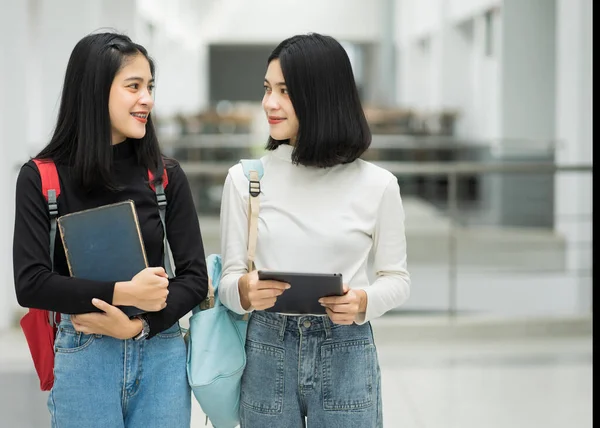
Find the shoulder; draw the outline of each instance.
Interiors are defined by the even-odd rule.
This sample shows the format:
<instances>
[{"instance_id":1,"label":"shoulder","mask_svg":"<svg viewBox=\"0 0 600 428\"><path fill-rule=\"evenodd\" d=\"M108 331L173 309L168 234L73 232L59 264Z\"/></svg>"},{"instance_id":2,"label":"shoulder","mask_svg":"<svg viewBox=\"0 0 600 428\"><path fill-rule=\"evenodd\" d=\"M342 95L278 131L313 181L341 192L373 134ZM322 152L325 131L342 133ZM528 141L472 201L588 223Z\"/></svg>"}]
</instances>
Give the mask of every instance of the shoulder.
<instances>
[{"instance_id":1,"label":"shoulder","mask_svg":"<svg viewBox=\"0 0 600 428\"><path fill-rule=\"evenodd\" d=\"M20 169L20 174L32 174L30 173L36 174L39 178L39 171L33 159L32 159L23 164Z\"/></svg>"},{"instance_id":2,"label":"shoulder","mask_svg":"<svg viewBox=\"0 0 600 428\"><path fill-rule=\"evenodd\" d=\"M241 161L235 164L229 168L227 178L226 180L230 182L237 191L242 195L248 194L248 179L245 174ZM265 166L268 160L268 155L256 160L262 161L263 168L263 172L266 173L266 168Z\"/></svg>"},{"instance_id":3,"label":"shoulder","mask_svg":"<svg viewBox=\"0 0 600 428\"><path fill-rule=\"evenodd\" d=\"M360 159L356 159L352 164L360 176L361 181L371 187L380 188L382 191L392 184L397 182L397 178L389 171L370 162Z\"/></svg>"},{"instance_id":4,"label":"shoulder","mask_svg":"<svg viewBox=\"0 0 600 428\"><path fill-rule=\"evenodd\" d=\"M37 187L41 188L41 184L40 173L36 165L32 159L22 165L20 169L17 181L18 187L23 185L32 184Z\"/></svg>"},{"instance_id":5,"label":"shoulder","mask_svg":"<svg viewBox=\"0 0 600 428\"><path fill-rule=\"evenodd\" d=\"M187 177L180 164L176 159L170 158L165 157L163 160L165 169L167 173L168 180L169 180L167 188L173 184L179 185L183 182L187 182Z\"/></svg>"}]
</instances>

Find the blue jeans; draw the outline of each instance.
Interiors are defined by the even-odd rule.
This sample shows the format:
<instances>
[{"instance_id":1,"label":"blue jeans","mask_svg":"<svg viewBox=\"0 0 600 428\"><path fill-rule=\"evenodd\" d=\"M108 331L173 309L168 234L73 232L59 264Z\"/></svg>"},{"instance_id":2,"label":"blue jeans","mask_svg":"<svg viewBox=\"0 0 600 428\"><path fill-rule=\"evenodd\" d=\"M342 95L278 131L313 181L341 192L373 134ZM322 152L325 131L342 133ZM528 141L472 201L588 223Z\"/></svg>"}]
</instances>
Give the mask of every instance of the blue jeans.
<instances>
[{"instance_id":1,"label":"blue jeans","mask_svg":"<svg viewBox=\"0 0 600 428\"><path fill-rule=\"evenodd\" d=\"M149 340L142 341L120 340L107 336L82 334L75 331L68 315L62 315L55 343L55 383L49 395L48 402L53 428L163 428L189 428L191 415L191 392L187 381L186 366L186 347L178 323Z\"/></svg>"},{"instance_id":2,"label":"blue jeans","mask_svg":"<svg viewBox=\"0 0 600 428\"><path fill-rule=\"evenodd\" d=\"M298 428L306 426L320 428L382 428L382 410L380 386L380 370L370 324L358 325L337 325L332 323L328 317L308 316L288 316L256 310L250 317L246 345L247 363L242 380L240 415L242 428Z\"/></svg>"}]
</instances>

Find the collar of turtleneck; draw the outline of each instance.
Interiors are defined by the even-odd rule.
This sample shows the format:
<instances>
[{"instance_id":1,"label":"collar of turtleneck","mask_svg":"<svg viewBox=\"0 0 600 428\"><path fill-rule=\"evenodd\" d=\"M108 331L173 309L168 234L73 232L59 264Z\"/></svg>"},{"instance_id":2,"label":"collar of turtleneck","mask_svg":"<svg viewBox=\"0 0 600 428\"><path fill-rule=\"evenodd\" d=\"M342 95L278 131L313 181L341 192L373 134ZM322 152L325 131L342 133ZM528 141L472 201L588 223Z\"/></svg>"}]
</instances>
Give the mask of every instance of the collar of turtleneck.
<instances>
[{"instance_id":1,"label":"collar of turtleneck","mask_svg":"<svg viewBox=\"0 0 600 428\"><path fill-rule=\"evenodd\" d=\"M136 142L132 140L128 139L120 143L112 146L113 152L113 158L116 160L121 160L128 159L135 156L135 146Z\"/></svg>"}]
</instances>

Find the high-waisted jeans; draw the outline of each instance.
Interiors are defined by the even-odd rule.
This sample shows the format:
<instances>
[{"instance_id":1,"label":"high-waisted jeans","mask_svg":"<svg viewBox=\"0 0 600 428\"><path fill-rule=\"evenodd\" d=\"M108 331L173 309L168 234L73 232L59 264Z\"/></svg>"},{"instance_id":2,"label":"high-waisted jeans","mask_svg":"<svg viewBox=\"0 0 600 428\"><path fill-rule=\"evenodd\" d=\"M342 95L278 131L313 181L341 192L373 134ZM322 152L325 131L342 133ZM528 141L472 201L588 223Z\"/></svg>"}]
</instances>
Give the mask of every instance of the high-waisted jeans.
<instances>
[{"instance_id":1,"label":"high-waisted jeans","mask_svg":"<svg viewBox=\"0 0 600 428\"><path fill-rule=\"evenodd\" d=\"M68 315L62 315L55 343L55 383L49 395L48 402L53 428L189 428L191 413L191 393L186 376L186 347L178 323L150 339L140 341L122 340L100 335L87 335L75 331Z\"/></svg>"},{"instance_id":2,"label":"high-waisted jeans","mask_svg":"<svg viewBox=\"0 0 600 428\"><path fill-rule=\"evenodd\" d=\"M336 325L326 316L288 316L256 310L250 317L246 345L247 363L242 380L241 403L241 428L298 428L307 426L317 428L382 428L381 381L377 353L370 324L358 325Z\"/></svg>"}]
</instances>

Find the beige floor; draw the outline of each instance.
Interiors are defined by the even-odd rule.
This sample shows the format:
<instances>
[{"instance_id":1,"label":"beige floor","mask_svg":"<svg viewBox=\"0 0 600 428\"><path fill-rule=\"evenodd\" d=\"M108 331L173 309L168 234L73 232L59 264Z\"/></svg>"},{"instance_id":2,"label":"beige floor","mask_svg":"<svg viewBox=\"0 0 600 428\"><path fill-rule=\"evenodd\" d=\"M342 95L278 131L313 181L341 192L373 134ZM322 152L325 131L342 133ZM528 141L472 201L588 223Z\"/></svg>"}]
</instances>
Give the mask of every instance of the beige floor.
<instances>
[{"instance_id":1,"label":"beige floor","mask_svg":"<svg viewBox=\"0 0 600 428\"><path fill-rule=\"evenodd\" d=\"M556 337L545 335L538 337L515 335L502 339L484 340L439 334L442 330L426 339L419 339L419 334L409 335L400 333L406 330L406 321L399 317L374 325L383 377L384 427L390 428L592 428L592 354L591 335L563 335ZM0 336L0 347L3 351L0 357L0 427L35 428L48 426L48 417L45 405L46 394L37 390L37 384L25 343L20 332L14 331ZM194 402L192 427L204 427L205 418L198 405ZM394 334L393 324L398 322L398 335ZM419 324L413 321L412 326L419 332Z\"/></svg>"}]
</instances>

